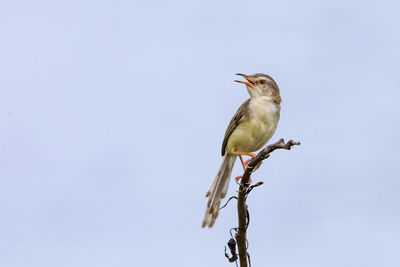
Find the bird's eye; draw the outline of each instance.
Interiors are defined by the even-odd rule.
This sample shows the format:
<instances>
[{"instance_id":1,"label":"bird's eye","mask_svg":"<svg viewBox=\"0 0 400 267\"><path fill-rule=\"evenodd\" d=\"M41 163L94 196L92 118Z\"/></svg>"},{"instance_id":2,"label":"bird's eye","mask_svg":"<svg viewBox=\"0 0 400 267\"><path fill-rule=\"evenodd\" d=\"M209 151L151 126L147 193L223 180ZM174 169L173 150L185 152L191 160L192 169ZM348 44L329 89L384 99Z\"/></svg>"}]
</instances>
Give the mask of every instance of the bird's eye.
<instances>
[{"instance_id":1,"label":"bird's eye","mask_svg":"<svg viewBox=\"0 0 400 267\"><path fill-rule=\"evenodd\" d=\"M263 85L267 82L265 80L261 80L258 82L262 85Z\"/></svg>"}]
</instances>

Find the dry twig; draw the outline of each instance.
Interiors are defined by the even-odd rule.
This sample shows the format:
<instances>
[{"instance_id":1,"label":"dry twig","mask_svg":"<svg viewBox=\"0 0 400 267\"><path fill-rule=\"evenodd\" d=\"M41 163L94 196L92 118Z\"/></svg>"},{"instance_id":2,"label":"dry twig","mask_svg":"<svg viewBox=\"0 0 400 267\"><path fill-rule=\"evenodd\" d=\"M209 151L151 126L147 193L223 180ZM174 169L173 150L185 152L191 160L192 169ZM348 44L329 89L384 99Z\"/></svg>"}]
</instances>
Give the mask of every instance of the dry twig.
<instances>
[{"instance_id":1,"label":"dry twig","mask_svg":"<svg viewBox=\"0 0 400 267\"><path fill-rule=\"evenodd\" d=\"M254 187L260 186L263 182L260 182L252 186L249 185L249 180L250 176L261 163L265 159L267 159L270 155L270 153L277 149L281 149L290 150L292 146L296 145L300 145L300 142L295 142L291 140L286 143L281 138L279 141L273 144L269 145L259 152L249 163L242 177L238 193L237 203L238 215L238 221L239 225L236 229L235 239L238 247L240 264L241 267L248 267L248 260L250 257L247 251L247 229L250 219L246 201L247 196L251 192Z\"/></svg>"}]
</instances>

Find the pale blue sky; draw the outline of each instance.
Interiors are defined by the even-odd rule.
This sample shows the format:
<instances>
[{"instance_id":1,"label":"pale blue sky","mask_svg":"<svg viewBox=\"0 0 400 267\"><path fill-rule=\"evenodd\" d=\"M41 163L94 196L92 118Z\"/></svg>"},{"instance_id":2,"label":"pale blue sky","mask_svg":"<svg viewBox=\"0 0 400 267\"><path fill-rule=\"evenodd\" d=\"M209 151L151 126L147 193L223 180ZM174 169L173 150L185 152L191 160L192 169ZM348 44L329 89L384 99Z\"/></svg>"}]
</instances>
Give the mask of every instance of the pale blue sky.
<instances>
[{"instance_id":1,"label":"pale blue sky","mask_svg":"<svg viewBox=\"0 0 400 267\"><path fill-rule=\"evenodd\" d=\"M144 1L2 1L0 8L0 265L9 267L166 266L231 266L223 256L223 248L229 237L228 229L236 224L234 204L223 210L213 230L200 228L206 201L204 196L221 162L220 148L226 126L239 105L249 97L244 86L233 82L236 72L248 73L263 72L274 77L280 87L283 100L281 120L272 142L282 138L299 140L303 145L291 151L276 151L252 178L266 183L253 192L248 201L252 218L248 236L253 266L355 267L400 266L400 172L399 161L400 33L399 4L394 1ZM232 195L236 188L232 182L230 189ZM234 175L241 174L236 165Z\"/></svg>"}]
</instances>

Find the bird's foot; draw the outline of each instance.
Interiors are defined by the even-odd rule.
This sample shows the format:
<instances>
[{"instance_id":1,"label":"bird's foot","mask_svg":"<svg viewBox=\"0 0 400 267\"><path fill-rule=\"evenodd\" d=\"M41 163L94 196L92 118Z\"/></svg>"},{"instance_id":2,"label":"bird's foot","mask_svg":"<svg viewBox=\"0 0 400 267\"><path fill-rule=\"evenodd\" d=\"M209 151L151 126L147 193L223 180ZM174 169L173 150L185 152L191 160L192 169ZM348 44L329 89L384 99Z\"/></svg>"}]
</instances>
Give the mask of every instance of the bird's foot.
<instances>
[{"instance_id":1,"label":"bird's foot","mask_svg":"<svg viewBox=\"0 0 400 267\"><path fill-rule=\"evenodd\" d=\"M243 176L238 176L236 178L235 176L235 181L239 186L240 184L239 180L241 180ZM252 181L251 177L249 177L248 185L251 185Z\"/></svg>"},{"instance_id":2,"label":"bird's foot","mask_svg":"<svg viewBox=\"0 0 400 267\"><path fill-rule=\"evenodd\" d=\"M243 169L246 170L248 162L256 156L257 155L253 153L243 152L235 151L231 153L237 155L238 155L242 164ZM248 156L251 158L249 159L245 161L244 162L242 156Z\"/></svg>"},{"instance_id":3,"label":"bird's foot","mask_svg":"<svg viewBox=\"0 0 400 267\"><path fill-rule=\"evenodd\" d=\"M249 165L249 163L254 157L247 159L249 160L243 161L242 156L239 156L241 163L242 161L243 170L245 171ZM253 172L254 172L260 168L262 163L264 162L260 161L254 169Z\"/></svg>"}]
</instances>

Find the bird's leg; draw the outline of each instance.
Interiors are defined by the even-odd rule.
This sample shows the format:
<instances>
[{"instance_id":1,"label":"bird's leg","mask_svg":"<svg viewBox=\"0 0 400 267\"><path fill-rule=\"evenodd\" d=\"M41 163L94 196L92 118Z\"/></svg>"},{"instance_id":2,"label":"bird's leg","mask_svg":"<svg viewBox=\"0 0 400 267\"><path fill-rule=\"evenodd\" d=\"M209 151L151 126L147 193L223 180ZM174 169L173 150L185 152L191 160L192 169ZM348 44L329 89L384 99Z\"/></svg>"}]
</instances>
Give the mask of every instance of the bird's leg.
<instances>
[{"instance_id":1,"label":"bird's leg","mask_svg":"<svg viewBox=\"0 0 400 267\"><path fill-rule=\"evenodd\" d=\"M240 155L239 154L239 158L241 162L244 172L245 171L247 166L243 160L242 156ZM236 183L240 185L239 181L242 177L243 176L239 176L235 177L235 179Z\"/></svg>"},{"instance_id":2,"label":"bird's leg","mask_svg":"<svg viewBox=\"0 0 400 267\"><path fill-rule=\"evenodd\" d=\"M245 171L247 166L243 160L243 159L241 155L239 155L240 160L242 164L243 170Z\"/></svg>"},{"instance_id":3,"label":"bird's leg","mask_svg":"<svg viewBox=\"0 0 400 267\"><path fill-rule=\"evenodd\" d=\"M232 154L238 155L240 159L244 170L246 170L248 164L250 160L254 158L256 155L257 154L245 152L233 151ZM247 156L252 157L244 162L242 158L242 156Z\"/></svg>"},{"instance_id":4,"label":"bird's leg","mask_svg":"<svg viewBox=\"0 0 400 267\"><path fill-rule=\"evenodd\" d=\"M250 158L244 162L245 166L247 167L249 162L254 158Z\"/></svg>"},{"instance_id":5,"label":"bird's leg","mask_svg":"<svg viewBox=\"0 0 400 267\"><path fill-rule=\"evenodd\" d=\"M240 160L242 164L242 166L244 170L245 171L247 167L249 162L257 155L253 153L244 152L234 151L233 150L232 154L238 155ZM239 180L243 177L242 176L238 176L234 178L237 184L239 184ZM242 156L247 156L252 157L244 162ZM255 167L254 171L258 169L260 167L261 163ZM252 181L251 179L251 175L249 178L249 183L250 185Z\"/></svg>"},{"instance_id":6,"label":"bird's leg","mask_svg":"<svg viewBox=\"0 0 400 267\"><path fill-rule=\"evenodd\" d=\"M253 171L251 172L254 172L262 165L263 161L260 161L255 167ZM251 158L247 160L243 163L241 164L244 164L246 167L247 169L248 163L254 158Z\"/></svg>"}]
</instances>

